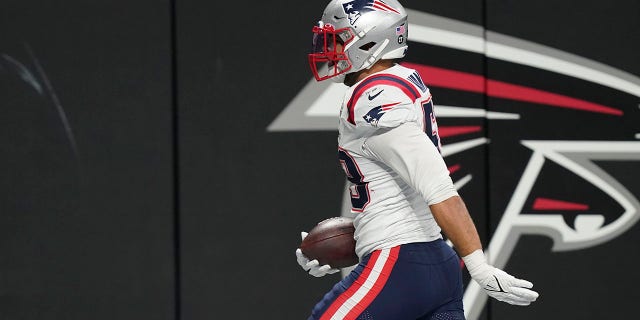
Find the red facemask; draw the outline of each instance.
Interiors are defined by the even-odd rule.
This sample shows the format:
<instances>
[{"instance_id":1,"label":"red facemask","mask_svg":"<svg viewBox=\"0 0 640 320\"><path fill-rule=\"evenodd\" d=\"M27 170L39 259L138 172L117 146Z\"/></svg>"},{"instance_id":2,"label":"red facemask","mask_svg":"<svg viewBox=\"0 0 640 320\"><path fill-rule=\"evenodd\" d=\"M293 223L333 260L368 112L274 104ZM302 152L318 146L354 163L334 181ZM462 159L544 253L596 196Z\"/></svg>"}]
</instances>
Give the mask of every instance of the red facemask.
<instances>
[{"instance_id":1,"label":"red facemask","mask_svg":"<svg viewBox=\"0 0 640 320\"><path fill-rule=\"evenodd\" d=\"M323 26L314 26L312 30L313 32L313 44L312 53L308 54L310 67L317 81L321 81L343 74L351 69L352 65L344 49L354 38L352 31L348 28L334 30L333 26L328 23Z\"/></svg>"}]
</instances>

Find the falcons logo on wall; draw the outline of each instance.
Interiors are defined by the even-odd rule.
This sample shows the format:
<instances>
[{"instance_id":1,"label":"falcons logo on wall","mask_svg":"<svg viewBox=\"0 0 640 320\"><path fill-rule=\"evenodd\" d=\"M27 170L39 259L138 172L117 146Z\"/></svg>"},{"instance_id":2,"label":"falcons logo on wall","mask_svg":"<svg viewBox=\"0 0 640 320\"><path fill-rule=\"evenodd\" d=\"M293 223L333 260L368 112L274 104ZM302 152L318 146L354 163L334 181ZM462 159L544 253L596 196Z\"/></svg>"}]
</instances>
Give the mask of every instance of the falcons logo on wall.
<instances>
[{"instance_id":1,"label":"falcons logo on wall","mask_svg":"<svg viewBox=\"0 0 640 320\"><path fill-rule=\"evenodd\" d=\"M636 166L640 158L640 109L640 78L636 76L592 60L532 42L485 30L479 26L408 9L410 50L404 65L418 70L434 95L435 112L438 118L443 146L442 151L457 188L463 193L477 173L472 162L478 160L468 154L483 147L488 165L479 169L489 171L491 190L485 190L487 198L502 200L490 207L491 211L499 209L501 215L486 249L490 262L501 269L505 267L521 235L534 234L547 236L554 240L553 251L575 250L594 246L615 238L633 226L640 217L640 200L605 168L607 163L630 163ZM268 131L295 131L336 130L339 104L346 89L344 85L311 80L270 125ZM478 319L488 298L475 282L470 282L463 297L467 319ZM467 71L447 54L453 53L479 61L478 69ZM490 192L500 193L500 186L508 186L504 196L491 197ZM343 202L343 215L350 215L349 200ZM605 94L584 96L583 92L605 92ZM447 55L446 59L433 59L439 54Z\"/></svg>"}]
</instances>

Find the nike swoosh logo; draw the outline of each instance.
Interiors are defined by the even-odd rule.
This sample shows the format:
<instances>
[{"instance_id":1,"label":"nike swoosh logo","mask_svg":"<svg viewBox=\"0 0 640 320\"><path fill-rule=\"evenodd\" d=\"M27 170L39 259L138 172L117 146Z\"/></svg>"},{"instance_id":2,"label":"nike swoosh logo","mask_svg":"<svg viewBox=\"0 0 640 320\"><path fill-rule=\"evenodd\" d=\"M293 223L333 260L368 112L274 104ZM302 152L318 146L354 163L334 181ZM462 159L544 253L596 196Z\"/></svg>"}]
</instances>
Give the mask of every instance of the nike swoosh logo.
<instances>
[{"instance_id":1,"label":"nike swoosh logo","mask_svg":"<svg viewBox=\"0 0 640 320\"><path fill-rule=\"evenodd\" d=\"M369 95L368 98L370 101L373 100L381 94L384 90L385 89L381 90L377 93L374 95Z\"/></svg>"},{"instance_id":2,"label":"nike swoosh logo","mask_svg":"<svg viewBox=\"0 0 640 320\"><path fill-rule=\"evenodd\" d=\"M498 292L502 292L506 293L500 284L500 283L497 277L495 275L493 276L496 281L497 284L499 288L499 290L495 290L495 289L492 285L488 284L486 286L485 290L489 291Z\"/></svg>"},{"instance_id":3,"label":"nike swoosh logo","mask_svg":"<svg viewBox=\"0 0 640 320\"><path fill-rule=\"evenodd\" d=\"M334 19L338 20L346 18L347 17L339 17L334 15Z\"/></svg>"}]
</instances>

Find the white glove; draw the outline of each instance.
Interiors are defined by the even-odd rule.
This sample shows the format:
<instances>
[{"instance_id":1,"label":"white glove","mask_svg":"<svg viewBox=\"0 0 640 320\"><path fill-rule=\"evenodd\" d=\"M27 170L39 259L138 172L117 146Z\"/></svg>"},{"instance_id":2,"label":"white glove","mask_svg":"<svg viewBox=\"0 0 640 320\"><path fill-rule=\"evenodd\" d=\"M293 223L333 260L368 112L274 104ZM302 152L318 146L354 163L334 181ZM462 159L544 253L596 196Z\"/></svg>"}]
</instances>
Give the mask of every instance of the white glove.
<instances>
[{"instance_id":1,"label":"white glove","mask_svg":"<svg viewBox=\"0 0 640 320\"><path fill-rule=\"evenodd\" d=\"M462 258L471 276L486 292L489 296L501 301L506 302L510 304L526 306L533 302L538 298L539 294L532 290L528 290L534 286L531 282L517 278L503 271L488 264L485 256L482 250L478 249L472 253Z\"/></svg>"},{"instance_id":2,"label":"white glove","mask_svg":"<svg viewBox=\"0 0 640 320\"><path fill-rule=\"evenodd\" d=\"M329 265L322 265L321 267L319 261L315 259L310 261L302 252L299 247L296 251L296 255L298 264L306 271L313 276L317 277L321 277L327 274L331 274L341 271L338 269L333 268ZM302 240L309 234L306 232L301 232L301 236Z\"/></svg>"}]
</instances>

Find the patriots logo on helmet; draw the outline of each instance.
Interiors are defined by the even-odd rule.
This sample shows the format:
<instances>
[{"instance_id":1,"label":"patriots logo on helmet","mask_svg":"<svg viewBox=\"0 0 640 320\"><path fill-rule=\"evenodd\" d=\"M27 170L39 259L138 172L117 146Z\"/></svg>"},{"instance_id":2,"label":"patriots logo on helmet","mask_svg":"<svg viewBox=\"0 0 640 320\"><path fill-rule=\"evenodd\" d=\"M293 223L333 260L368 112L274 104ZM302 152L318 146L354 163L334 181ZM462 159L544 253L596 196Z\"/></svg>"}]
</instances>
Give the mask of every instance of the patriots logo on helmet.
<instances>
[{"instance_id":1,"label":"patriots logo on helmet","mask_svg":"<svg viewBox=\"0 0 640 320\"><path fill-rule=\"evenodd\" d=\"M342 4L345 13L349 19L351 25L354 25L361 15L361 13L372 11L382 11L400 14L400 12L384 2L380 0L355 0Z\"/></svg>"}]
</instances>

